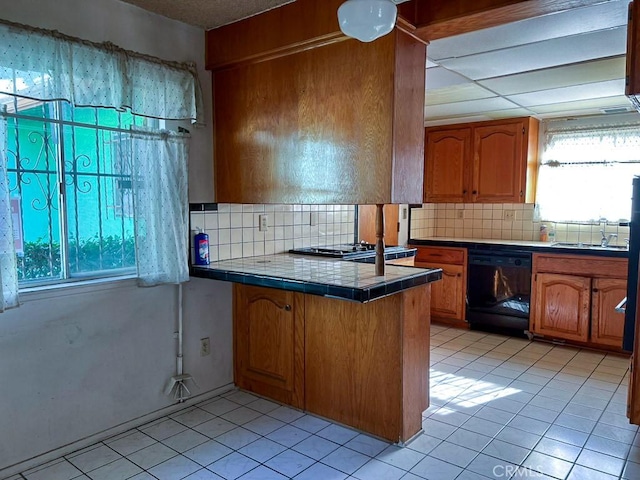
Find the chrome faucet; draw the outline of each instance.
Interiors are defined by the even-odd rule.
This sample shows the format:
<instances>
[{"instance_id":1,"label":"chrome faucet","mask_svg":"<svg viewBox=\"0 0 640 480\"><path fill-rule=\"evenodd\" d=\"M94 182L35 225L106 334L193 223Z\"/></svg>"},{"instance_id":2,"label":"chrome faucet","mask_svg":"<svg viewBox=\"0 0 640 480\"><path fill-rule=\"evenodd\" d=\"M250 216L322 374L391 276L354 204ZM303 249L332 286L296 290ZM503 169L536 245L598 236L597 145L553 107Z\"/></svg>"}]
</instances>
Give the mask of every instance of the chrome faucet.
<instances>
[{"instance_id":1,"label":"chrome faucet","mask_svg":"<svg viewBox=\"0 0 640 480\"><path fill-rule=\"evenodd\" d=\"M600 230L601 236L602 236L601 241L601 247L609 247L611 242L614 238L617 238L617 234L613 233L608 235L608 238L605 234L604 230Z\"/></svg>"}]
</instances>

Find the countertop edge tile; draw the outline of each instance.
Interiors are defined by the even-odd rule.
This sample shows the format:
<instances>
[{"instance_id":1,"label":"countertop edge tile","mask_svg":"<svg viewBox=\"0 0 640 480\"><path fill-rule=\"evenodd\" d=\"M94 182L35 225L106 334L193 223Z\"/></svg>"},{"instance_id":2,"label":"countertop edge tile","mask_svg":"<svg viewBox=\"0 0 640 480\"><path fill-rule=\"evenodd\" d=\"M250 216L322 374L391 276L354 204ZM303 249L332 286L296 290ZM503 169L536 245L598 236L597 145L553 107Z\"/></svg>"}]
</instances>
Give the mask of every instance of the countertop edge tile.
<instances>
[{"instance_id":1,"label":"countertop edge tile","mask_svg":"<svg viewBox=\"0 0 640 480\"><path fill-rule=\"evenodd\" d=\"M442 278L441 269L429 269L407 266L385 265L385 277L375 276L375 268L373 264L353 261L282 253L273 255L240 258L214 262L207 266L192 266L190 272L191 276L287 290L364 303L438 280ZM415 255L415 248L410 254Z\"/></svg>"}]
</instances>

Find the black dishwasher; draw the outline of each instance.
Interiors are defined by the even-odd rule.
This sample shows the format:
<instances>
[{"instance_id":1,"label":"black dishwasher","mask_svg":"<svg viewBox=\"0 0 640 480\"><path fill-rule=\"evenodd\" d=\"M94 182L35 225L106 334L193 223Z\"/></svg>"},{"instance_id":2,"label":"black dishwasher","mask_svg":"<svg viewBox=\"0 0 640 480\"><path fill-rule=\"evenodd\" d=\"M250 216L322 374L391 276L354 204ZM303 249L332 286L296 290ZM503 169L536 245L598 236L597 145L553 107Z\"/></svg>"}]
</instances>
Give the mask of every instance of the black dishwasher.
<instances>
[{"instance_id":1,"label":"black dishwasher","mask_svg":"<svg viewBox=\"0 0 640 480\"><path fill-rule=\"evenodd\" d=\"M529 311L531 291L531 269L532 261L530 252L502 249L473 249L468 252L468 273L466 318L472 329L488 330L519 335L524 335L529 329Z\"/></svg>"}]
</instances>

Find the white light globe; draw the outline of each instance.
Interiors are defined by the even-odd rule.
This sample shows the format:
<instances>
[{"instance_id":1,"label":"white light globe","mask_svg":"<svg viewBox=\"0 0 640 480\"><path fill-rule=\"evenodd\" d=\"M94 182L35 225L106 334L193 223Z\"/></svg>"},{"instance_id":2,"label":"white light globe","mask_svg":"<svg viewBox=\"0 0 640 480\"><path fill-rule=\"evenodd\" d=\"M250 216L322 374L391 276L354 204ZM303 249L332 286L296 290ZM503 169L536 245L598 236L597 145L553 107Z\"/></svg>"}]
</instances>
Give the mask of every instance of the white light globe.
<instances>
[{"instance_id":1,"label":"white light globe","mask_svg":"<svg viewBox=\"0 0 640 480\"><path fill-rule=\"evenodd\" d=\"M344 34L348 36L364 42L370 42L391 32L395 25L397 14L397 6L390 0L348 0L338 8L338 18L340 28Z\"/></svg>"}]
</instances>

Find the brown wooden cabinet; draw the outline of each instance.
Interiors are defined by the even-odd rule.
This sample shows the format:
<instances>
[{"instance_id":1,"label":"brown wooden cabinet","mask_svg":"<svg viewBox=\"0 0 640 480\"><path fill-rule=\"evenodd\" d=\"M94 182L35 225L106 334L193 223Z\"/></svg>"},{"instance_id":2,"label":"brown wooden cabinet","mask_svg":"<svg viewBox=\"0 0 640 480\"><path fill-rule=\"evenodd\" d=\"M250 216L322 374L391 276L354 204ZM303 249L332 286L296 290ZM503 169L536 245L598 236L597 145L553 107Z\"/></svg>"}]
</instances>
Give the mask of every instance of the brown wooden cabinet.
<instances>
[{"instance_id":1,"label":"brown wooden cabinet","mask_svg":"<svg viewBox=\"0 0 640 480\"><path fill-rule=\"evenodd\" d=\"M425 172L424 176L425 182L425 202L460 203L464 202L468 196L469 168L472 161L470 157L472 151L471 128L458 128L452 127L447 129L426 129L425 138Z\"/></svg>"},{"instance_id":2,"label":"brown wooden cabinet","mask_svg":"<svg viewBox=\"0 0 640 480\"><path fill-rule=\"evenodd\" d=\"M615 307L626 295L627 260L620 258L562 255L534 254L533 275L531 329L533 333L550 337L621 349L624 320L624 315L615 311Z\"/></svg>"},{"instance_id":3,"label":"brown wooden cabinet","mask_svg":"<svg viewBox=\"0 0 640 480\"><path fill-rule=\"evenodd\" d=\"M419 286L366 303L353 302L269 288L234 284L234 382L241 388L360 429L394 442L409 440L422 429L422 413L428 406L429 364L429 311L424 307L429 304L430 284Z\"/></svg>"},{"instance_id":4,"label":"brown wooden cabinet","mask_svg":"<svg viewBox=\"0 0 640 480\"><path fill-rule=\"evenodd\" d=\"M425 128L425 202L446 202L521 203L534 201L535 181L537 170L537 153L538 121L532 117Z\"/></svg>"},{"instance_id":5,"label":"brown wooden cabinet","mask_svg":"<svg viewBox=\"0 0 640 480\"><path fill-rule=\"evenodd\" d=\"M586 342L589 337L589 326L591 278L568 275L538 273L534 282L535 290L534 296L535 300L533 312L533 332L557 338Z\"/></svg>"},{"instance_id":6,"label":"brown wooden cabinet","mask_svg":"<svg viewBox=\"0 0 640 480\"><path fill-rule=\"evenodd\" d=\"M592 284L591 338L592 342L603 345L609 345L615 347L620 348L623 336L624 326L624 314L620 312L615 311L615 307L619 304L621 300L627 296L627 281L624 279L611 279L595 278Z\"/></svg>"},{"instance_id":7,"label":"brown wooden cabinet","mask_svg":"<svg viewBox=\"0 0 640 480\"><path fill-rule=\"evenodd\" d=\"M227 61L222 67L216 66L216 55L225 56L214 42L232 42L242 33L241 26L206 32L209 46L207 64L213 70L216 198L218 202L235 203L348 204L420 203L423 195L425 44L398 29L370 44L352 39L317 37L275 52L271 50ZM264 28L290 28L285 20L265 14L268 23ZM308 24L308 35L313 36L315 19L310 9L297 22Z\"/></svg>"},{"instance_id":8,"label":"brown wooden cabinet","mask_svg":"<svg viewBox=\"0 0 640 480\"><path fill-rule=\"evenodd\" d=\"M241 388L302 408L304 403L303 373L304 297L293 292L267 288L234 284L234 369L235 383Z\"/></svg>"},{"instance_id":9,"label":"brown wooden cabinet","mask_svg":"<svg viewBox=\"0 0 640 480\"><path fill-rule=\"evenodd\" d=\"M367 242L372 244L376 243L375 221L376 219L376 205L358 205L358 240ZM385 245L398 245L399 221L399 206L390 204L384 206L384 241Z\"/></svg>"},{"instance_id":10,"label":"brown wooden cabinet","mask_svg":"<svg viewBox=\"0 0 640 480\"><path fill-rule=\"evenodd\" d=\"M436 247L418 247L415 263L415 267L430 268L442 268L442 280L432 285L430 310L432 319L436 321L459 326L467 326L465 319L466 287L466 263L467 250L462 248Z\"/></svg>"}]
</instances>

